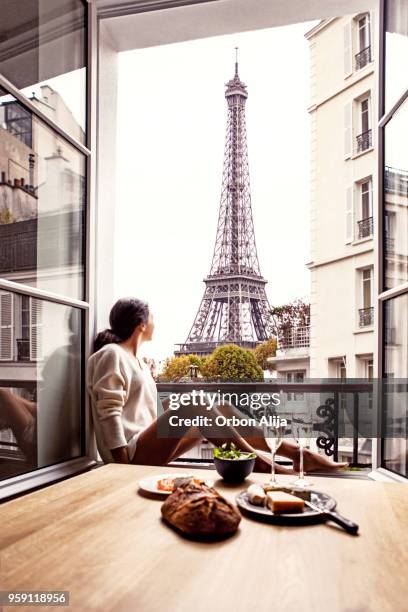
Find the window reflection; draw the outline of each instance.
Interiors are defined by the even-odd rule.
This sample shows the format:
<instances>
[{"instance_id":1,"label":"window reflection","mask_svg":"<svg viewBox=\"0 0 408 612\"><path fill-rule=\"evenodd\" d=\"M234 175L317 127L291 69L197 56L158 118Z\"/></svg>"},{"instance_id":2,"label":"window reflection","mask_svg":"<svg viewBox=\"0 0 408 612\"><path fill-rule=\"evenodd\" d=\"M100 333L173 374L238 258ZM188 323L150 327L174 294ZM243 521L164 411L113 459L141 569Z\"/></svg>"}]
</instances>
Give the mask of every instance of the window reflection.
<instances>
[{"instance_id":1,"label":"window reflection","mask_svg":"<svg viewBox=\"0 0 408 612\"><path fill-rule=\"evenodd\" d=\"M13 475L73 458L81 454L81 353L82 321L81 312L77 309L5 291L0 292L0 478L6 478Z\"/></svg>"},{"instance_id":2,"label":"window reflection","mask_svg":"<svg viewBox=\"0 0 408 612\"><path fill-rule=\"evenodd\" d=\"M408 391L407 387L408 369L408 293L389 300L384 305L384 342L385 350L384 375L387 384L384 399L385 432L383 461L385 467L403 475L408 475L407 414L407 407Z\"/></svg>"},{"instance_id":3,"label":"window reflection","mask_svg":"<svg viewBox=\"0 0 408 612\"><path fill-rule=\"evenodd\" d=\"M385 73L386 77L385 88L385 111L389 111L407 89L406 69L401 58L406 57L408 53L408 0L388 0L386 4L385 58Z\"/></svg>"},{"instance_id":4,"label":"window reflection","mask_svg":"<svg viewBox=\"0 0 408 612\"><path fill-rule=\"evenodd\" d=\"M408 173L406 135L408 131L408 106L406 102L386 126L385 133L385 166L384 177L385 199L384 236L385 278L385 285L386 289L392 288L408 281Z\"/></svg>"},{"instance_id":5,"label":"window reflection","mask_svg":"<svg viewBox=\"0 0 408 612\"><path fill-rule=\"evenodd\" d=\"M83 261L84 213L86 189L85 180L85 157L34 117L12 97L0 91L0 277L75 298L83 299Z\"/></svg>"},{"instance_id":6,"label":"window reflection","mask_svg":"<svg viewBox=\"0 0 408 612\"><path fill-rule=\"evenodd\" d=\"M0 73L23 92L41 111L72 136L81 142L85 141L86 104L85 32L86 14L85 3L80 0L18 0L18 2L8 2L2 6L0 24Z\"/></svg>"}]
</instances>

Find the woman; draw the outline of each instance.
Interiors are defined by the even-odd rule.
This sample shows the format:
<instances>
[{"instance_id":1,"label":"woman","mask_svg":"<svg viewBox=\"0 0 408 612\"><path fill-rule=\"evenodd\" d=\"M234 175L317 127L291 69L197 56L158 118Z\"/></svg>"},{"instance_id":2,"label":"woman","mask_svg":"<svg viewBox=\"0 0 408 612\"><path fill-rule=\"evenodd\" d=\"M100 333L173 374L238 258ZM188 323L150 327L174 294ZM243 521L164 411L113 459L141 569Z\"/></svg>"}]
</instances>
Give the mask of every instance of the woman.
<instances>
[{"instance_id":1,"label":"woman","mask_svg":"<svg viewBox=\"0 0 408 612\"><path fill-rule=\"evenodd\" d=\"M164 412L157 419L157 391L149 369L143 359L139 357L140 348L143 343L152 339L154 328L153 317L146 302L133 298L124 298L116 302L110 313L110 328L98 334L95 341L94 354L89 358L87 372L87 387L90 395L96 438L99 451L104 462L111 462L156 465L164 465L187 452L204 438L218 446L226 442L233 442L242 450L257 453L256 470L270 471L269 450L260 430L258 436L245 439L237 427L224 427L225 437L217 437L212 429L203 425L199 428L183 426L177 427L177 438L168 420L175 412L167 409L167 403L163 402ZM234 414L239 417L240 413L231 405L219 405L209 410L192 402L178 408L177 416L189 418L205 414L213 418L218 415L230 416ZM346 465L333 463L326 458L305 450L305 471L331 471ZM297 446L284 440L279 449L279 454L292 459L294 470L298 470L299 450ZM283 473L293 473L278 465L277 471Z\"/></svg>"}]
</instances>

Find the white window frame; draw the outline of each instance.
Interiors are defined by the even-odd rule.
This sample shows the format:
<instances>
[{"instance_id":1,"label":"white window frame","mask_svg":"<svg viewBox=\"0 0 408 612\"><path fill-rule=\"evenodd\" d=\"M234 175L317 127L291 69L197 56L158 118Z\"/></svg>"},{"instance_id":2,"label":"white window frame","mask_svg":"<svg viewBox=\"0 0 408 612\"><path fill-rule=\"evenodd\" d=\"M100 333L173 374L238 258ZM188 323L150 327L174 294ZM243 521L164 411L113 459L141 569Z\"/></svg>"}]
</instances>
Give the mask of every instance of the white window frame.
<instances>
[{"instance_id":1,"label":"white window frame","mask_svg":"<svg viewBox=\"0 0 408 612\"><path fill-rule=\"evenodd\" d=\"M368 218L373 217L373 185L372 176L371 176L359 182L360 194L360 205L361 221ZM363 193L368 193L369 207L369 213L368 217L363 217ZM363 192L363 186L367 184L369 185L368 192Z\"/></svg>"},{"instance_id":2,"label":"white window frame","mask_svg":"<svg viewBox=\"0 0 408 612\"><path fill-rule=\"evenodd\" d=\"M373 266L367 266L369 267L362 268L360 272L361 272L360 282L361 290L361 308L373 308L374 304L374 294L373 290L374 286L374 273ZM368 271L370 274L369 278L370 284L370 306L364 306L364 282L365 284L364 273Z\"/></svg>"}]
</instances>

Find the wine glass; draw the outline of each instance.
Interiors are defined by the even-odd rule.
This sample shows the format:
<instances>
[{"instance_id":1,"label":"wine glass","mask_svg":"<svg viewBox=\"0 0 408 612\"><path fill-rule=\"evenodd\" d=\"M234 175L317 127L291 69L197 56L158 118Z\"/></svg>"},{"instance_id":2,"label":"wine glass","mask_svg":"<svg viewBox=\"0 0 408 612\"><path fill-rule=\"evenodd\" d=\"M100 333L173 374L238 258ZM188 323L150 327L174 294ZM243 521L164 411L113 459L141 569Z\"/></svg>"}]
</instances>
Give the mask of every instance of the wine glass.
<instances>
[{"instance_id":1,"label":"wine glass","mask_svg":"<svg viewBox=\"0 0 408 612\"><path fill-rule=\"evenodd\" d=\"M275 470L275 456L278 449L281 444L282 440L285 430L285 426L278 422L276 424L272 424L264 428L264 433L265 441L267 445L271 452L272 459L270 479L268 485L276 485L277 483L276 475Z\"/></svg>"},{"instance_id":2,"label":"wine glass","mask_svg":"<svg viewBox=\"0 0 408 612\"><path fill-rule=\"evenodd\" d=\"M308 446L308 442L313 431L313 419L310 410L301 408L303 409L298 409L292 412L292 434L299 447L299 475L297 479L290 484L304 488L312 485L313 483L307 480L304 475L304 448Z\"/></svg>"}]
</instances>

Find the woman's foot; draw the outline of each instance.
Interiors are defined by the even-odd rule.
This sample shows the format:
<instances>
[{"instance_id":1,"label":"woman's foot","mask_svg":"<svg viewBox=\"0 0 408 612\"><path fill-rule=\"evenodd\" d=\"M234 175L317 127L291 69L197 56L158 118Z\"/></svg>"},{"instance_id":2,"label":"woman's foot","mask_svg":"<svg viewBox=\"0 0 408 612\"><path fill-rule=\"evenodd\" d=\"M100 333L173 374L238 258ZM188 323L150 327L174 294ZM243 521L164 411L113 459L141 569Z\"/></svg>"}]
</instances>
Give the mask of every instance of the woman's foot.
<instances>
[{"instance_id":1,"label":"woman's foot","mask_svg":"<svg viewBox=\"0 0 408 612\"><path fill-rule=\"evenodd\" d=\"M323 455L313 452L308 449L304 449L304 472L333 472L348 466L348 463L344 462L335 462ZM299 454L293 460L293 468L297 473L299 470L300 465Z\"/></svg>"}]
</instances>

